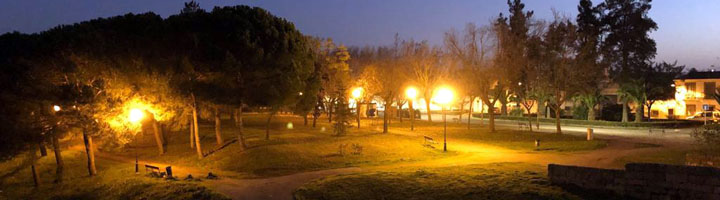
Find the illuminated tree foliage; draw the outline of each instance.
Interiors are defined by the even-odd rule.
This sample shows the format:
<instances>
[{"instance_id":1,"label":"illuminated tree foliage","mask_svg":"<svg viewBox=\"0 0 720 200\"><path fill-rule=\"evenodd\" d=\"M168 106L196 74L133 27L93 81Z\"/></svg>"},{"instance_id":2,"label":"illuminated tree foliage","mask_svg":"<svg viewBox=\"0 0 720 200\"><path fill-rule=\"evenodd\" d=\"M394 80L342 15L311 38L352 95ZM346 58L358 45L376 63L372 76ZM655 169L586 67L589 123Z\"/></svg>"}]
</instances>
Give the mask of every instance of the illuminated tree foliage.
<instances>
[{"instance_id":1,"label":"illuminated tree foliage","mask_svg":"<svg viewBox=\"0 0 720 200\"><path fill-rule=\"evenodd\" d=\"M300 91L314 95L317 88L312 75L315 70L312 53L305 42L306 38L287 21L273 16L265 10L243 6L216 8L211 12L195 8L165 19L151 13L135 15L131 14L61 26L33 35L13 33L0 36L0 62L3 90L0 96L3 102L0 118L8 131L4 132L2 159L7 159L30 148L44 148L45 143L52 143L57 159L57 181L62 181L63 163L58 140L68 134L82 134L88 158L88 173L95 175L94 149L109 149L135 145L136 135L147 133L153 135L160 154L165 153L165 131L176 131L188 128L190 118L199 113L216 113L245 105L271 107L276 110L286 106L294 106L299 100L297 95ZM145 117L137 122L128 120L131 110L141 110ZM199 144L199 133L194 131L199 158L204 156ZM211 109L198 110L199 105L209 105ZM241 147L246 145L240 132ZM59 111L52 110L54 105L58 105ZM94 139L100 139L98 144L93 144Z\"/></svg>"}]
</instances>

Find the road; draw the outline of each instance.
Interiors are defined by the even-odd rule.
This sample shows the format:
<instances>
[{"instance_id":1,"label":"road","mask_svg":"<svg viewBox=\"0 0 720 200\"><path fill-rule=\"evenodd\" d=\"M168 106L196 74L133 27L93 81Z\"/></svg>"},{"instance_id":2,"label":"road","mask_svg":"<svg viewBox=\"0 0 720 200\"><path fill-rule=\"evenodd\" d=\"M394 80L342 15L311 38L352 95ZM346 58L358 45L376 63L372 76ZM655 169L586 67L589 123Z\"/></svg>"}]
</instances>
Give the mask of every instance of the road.
<instances>
[{"instance_id":1,"label":"road","mask_svg":"<svg viewBox=\"0 0 720 200\"><path fill-rule=\"evenodd\" d=\"M626 138L631 138L647 140L662 140L670 142L678 142L689 143L693 141L693 139L690 135L694 128L665 129L649 128L598 127L574 125L561 125L561 129L565 134L586 135L587 128L593 128L594 137L603 138L615 138L619 137ZM502 120L496 119L495 121L497 129L519 129L518 125L519 121L507 120ZM554 133L556 130L556 125L552 123L540 123L539 131L544 132L550 132ZM482 124L486 125L489 123L487 118L482 120L479 118L473 117L471 120L471 124ZM448 123L457 123L458 115L447 115L447 119ZM442 120L442 114L432 114L433 121L438 122ZM467 123L467 115L464 115L462 119L462 123ZM427 115L423 114L422 116L422 120L427 120ZM533 120L533 130L537 131L535 122Z\"/></svg>"}]
</instances>

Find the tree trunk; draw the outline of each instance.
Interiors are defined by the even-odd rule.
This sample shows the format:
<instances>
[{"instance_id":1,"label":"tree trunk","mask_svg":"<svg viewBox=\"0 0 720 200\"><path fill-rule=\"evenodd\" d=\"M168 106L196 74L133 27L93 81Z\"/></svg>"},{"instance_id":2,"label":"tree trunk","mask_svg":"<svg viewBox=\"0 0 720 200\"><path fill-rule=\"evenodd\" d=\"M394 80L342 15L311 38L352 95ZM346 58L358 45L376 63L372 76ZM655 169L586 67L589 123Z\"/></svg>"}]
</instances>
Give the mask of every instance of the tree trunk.
<instances>
[{"instance_id":1,"label":"tree trunk","mask_svg":"<svg viewBox=\"0 0 720 200\"><path fill-rule=\"evenodd\" d=\"M328 111L328 122L331 123L332 123L332 119L333 109L334 106L333 103L330 103L329 106L326 107L326 108Z\"/></svg>"},{"instance_id":2,"label":"tree trunk","mask_svg":"<svg viewBox=\"0 0 720 200\"><path fill-rule=\"evenodd\" d=\"M397 113L399 120L400 123L402 123L403 112L402 111L402 105L398 103L397 108L398 106L398 111Z\"/></svg>"},{"instance_id":3,"label":"tree trunk","mask_svg":"<svg viewBox=\"0 0 720 200\"><path fill-rule=\"evenodd\" d=\"M457 123L462 123L462 117L464 113L464 101L463 99L460 103L459 112L458 120Z\"/></svg>"},{"instance_id":4,"label":"tree trunk","mask_svg":"<svg viewBox=\"0 0 720 200\"><path fill-rule=\"evenodd\" d=\"M271 111L267 119L266 126L266 131L265 140L269 140L270 138L270 125L273 115L274 117L275 111Z\"/></svg>"},{"instance_id":5,"label":"tree trunk","mask_svg":"<svg viewBox=\"0 0 720 200\"><path fill-rule=\"evenodd\" d=\"M595 110L594 105L588 105L588 116L587 120L590 121L594 121L595 119Z\"/></svg>"},{"instance_id":6,"label":"tree trunk","mask_svg":"<svg viewBox=\"0 0 720 200\"><path fill-rule=\"evenodd\" d=\"M304 124L302 125L307 126L308 124L308 119L307 115L309 114L305 113L303 116Z\"/></svg>"},{"instance_id":7,"label":"tree trunk","mask_svg":"<svg viewBox=\"0 0 720 200\"><path fill-rule=\"evenodd\" d=\"M32 161L31 168L32 175L34 183L34 187L36 188L39 187L40 183L39 185L39 179L36 168L35 162L36 161ZM32 159L34 160L34 158Z\"/></svg>"},{"instance_id":8,"label":"tree trunk","mask_svg":"<svg viewBox=\"0 0 720 200\"><path fill-rule=\"evenodd\" d=\"M484 122L483 119L484 121L484 108L482 100L480 102L479 100L480 114L480 125L482 126Z\"/></svg>"},{"instance_id":9,"label":"tree trunk","mask_svg":"<svg viewBox=\"0 0 720 200\"><path fill-rule=\"evenodd\" d=\"M218 146L223 145L224 142L222 138L221 131L221 123L219 110L217 106L214 109L215 113L214 112L215 125L215 129L216 141Z\"/></svg>"},{"instance_id":10,"label":"tree trunk","mask_svg":"<svg viewBox=\"0 0 720 200\"><path fill-rule=\"evenodd\" d=\"M385 108L383 120L383 133L388 133L388 112L387 114L388 109L388 105L389 104L385 103Z\"/></svg>"},{"instance_id":11,"label":"tree trunk","mask_svg":"<svg viewBox=\"0 0 720 200\"><path fill-rule=\"evenodd\" d=\"M546 111L546 107L543 101L538 101L537 104L538 102L538 106L537 115L538 121L539 123L539 118L542 117L544 118L545 116Z\"/></svg>"},{"instance_id":12,"label":"tree trunk","mask_svg":"<svg viewBox=\"0 0 720 200\"><path fill-rule=\"evenodd\" d=\"M539 123L539 121L541 116L540 115L540 114L538 109L538 113L536 115L536 130L540 131L539 130L540 121ZM539 110L541 108L538 107Z\"/></svg>"},{"instance_id":13,"label":"tree trunk","mask_svg":"<svg viewBox=\"0 0 720 200\"><path fill-rule=\"evenodd\" d=\"M507 100L502 100L506 98L503 98L499 99L499 100L501 104L501 115L505 116L508 115L507 104L508 104Z\"/></svg>"},{"instance_id":14,"label":"tree trunk","mask_svg":"<svg viewBox=\"0 0 720 200\"><path fill-rule=\"evenodd\" d=\"M562 134L561 126L560 113L560 105L558 105L555 107L556 129L556 133L558 134ZM558 102L560 102L559 100Z\"/></svg>"},{"instance_id":15,"label":"tree trunk","mask_svg":"<svg viewBox=\"0 0 720 200\"><path fill-rule=\"evenodd\" d=\"M204 157L203 154L201 147L201 141L199 135L198 117L197 114L197 104L196 99L193 92L192 94L191 92L192 104L193 122L195 146L196 146L196 151L198 155L198 158L201 159Z\"/></svg>"},{"instance_id":16,"label":"tree trunk","mask_svg":"<svg viewBox=\"0 0 720 200\"><path fill-rule=\"evenodd\" d=\"M162 136L160 135L160 131L156 120L153 119L152 124L152 126L154 134L158 148L158 151L159 155L163 155L164 154L164 150Z\"/></svg>"},{"instance_id":17,"label":"tree trunk","mask_svg":"<svg viewBox=\"0 0 720 200\"><path fill-rule=\"evenodd\" d=\"M489 124L490 132L493 133L495 132L495 121L494 110L492 109L488 109L489 120ZM488 105L490 105L489 103Z\"/></svg>"},{"instance_id":18,"label":"tree trunk","mask_svg":"<svg viewBox=\"0 0 720 200\"><path fill-rule=\"evenodd\" d=\"M238 141L240 144L241 150L247 149L247 147L246 143L244 139L244 128L242 112L242 106L239 107L236 118L236 122L238 130Z\"/></svg>"},{"instance_id":19,"label":"tree trunk","mask_svg":"<svg viewBox=\"0 0 720 200\"><path fill-rule=\"evenodd\" d=\"M95 166L94 151L93 145L92 138L89 134L88 136L87 130L83 127L83 137L87 158L87 167L89 175L89 176L93 176L97 174L97 171Z\"/></svg>"},{"instance_id":20,"label":"tree trunk","mask_svg":"<svg viewBox=\"0 0 720 200\"><path fill-rule=\"evenodd\" d=\"M40 151L41 155L41 157L43 157L47 156L47 150L45 145L45 141L44 139L42 140L38 143L38 147Z\"/></svg>"},{"instance_id":21,"label":"tree trunk","mask_svg":"<svg viewBox=\"0 0 720 200\"><path fill-rule=\"evenodd\" d=\"M64 166L64 162L62 158L61 150L59 142L59 137L57 133L53 133L52 140L53 150L55 155L56 161L56 178L54 182L56 183L60 183L63 181L64 169L63 171Z\"/></svg>"},{"instance_id":22,"label":"tree trunk","mask_svg":"<svg viewBox=\"0 0 720 200\"><path fill-rule=\"evenodd\" d=\"M313 119L312 126L314 129L316 126L316 122L318 117L315 115L313 115Z\"/></svg>"},{"instance_id":23,"label":"tree trunk","mask_svg":"<svg viewBox=\"0 0 720 200\"><path fill-rule=\"evenodd\" d=\"M38 174L36 168L36 156L35 152L32 152L31 155L30 159L31 165L31 171L33 179L34 185L35 188L39 187L40 183Z\"/></svg>"},{"instance_id":24,"label":"tree trunk","mask_svg":"<svg viewBox=\"0 0 720 200\"><path fill-rule=\"evenodd\" d=\"M467 126L468 129L470 129L471 122L473 111L473 105L474 99L472 96L470 99L470 103L468 111Z\"/></svg>"},{"instance_id":25,"label":"tree trunk","mask_svg":"<svg viewBox=\"0 0 720 200\"><path fill-rule=\"evenodd\" d=\"M195 148L194 133L194 124L192 119L190 119L189 122L189 141L191 149L193 149Z\"/></svg>"},{"instance_id":26,"label":"tree trunk","mask_svg":"<svg viewBox=\"0 0 720 200\"><path fill-rule=\"evenodd\" d=\"M652 109L651 110L653 103L651 103L647 105L648 115L648 120L646 121L650 122L651 121Z\"/></svg>"},{"instance_id":27,"label":"tree trunk","mask_svg":"<svg viewBox=\"0 0 720 200\"><path fill-rule=\"evenodd\" d=\"M428 122L432 122L431 112L430 107L430 103L431 99L429 91L425 91L424 94L426 106L426 110L427 114Z\"/></svg>"},{"instance_id":28,"label":"tree trunk","mask_svg":"<svg viewBox=\"0 0 720 200\"><path fill-rule=\"evenodd\" d=\"M532 117L531 119L530 114L531 110L530 112L531 107L529 106L525 106L527 104L523 104L523 107L524 105L526 109L528 113L528 117L527 117L529 124L528 122L528 127L530 132L533 132L532 125Z\"/></svg>"},{"instance_id":29,"label":"tree trunk","mask_svg":"<svg viewBox=\"0 0 720 200\"><path fill-rule=\"evenodd\" d=\"M644 113L643 105L639 105L641 104L637 105L635 111L636 109L635 118L634 122L638 123L642 122Z\"/></svg>"},{"instance_id":30,"label":"tree trunk","mask_svg":"<svg viewBox=\"0 0 720 200\"><path fill-rule=\"evenodd\" d=\"M621 122L626 122L630 121L628 119L628 107L627 102L622 102L622 118Z\"/></svg>"}]
</instances>

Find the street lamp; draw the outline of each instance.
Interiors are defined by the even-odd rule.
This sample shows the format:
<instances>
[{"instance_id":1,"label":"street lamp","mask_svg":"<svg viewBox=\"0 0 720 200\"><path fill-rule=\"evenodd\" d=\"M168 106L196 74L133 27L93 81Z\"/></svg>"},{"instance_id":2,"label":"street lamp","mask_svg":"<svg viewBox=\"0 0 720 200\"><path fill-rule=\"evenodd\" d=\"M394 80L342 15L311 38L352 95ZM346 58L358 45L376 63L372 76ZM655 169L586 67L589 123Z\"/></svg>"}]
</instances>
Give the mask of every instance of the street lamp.
<instances>
[{"instance_id":1,"label":"street lamp","mask_svg":"<svg viewBox=\"0 0 720 200\"><path fill-rule=\"evenodd\" d=\"M130 110L128 116L128 121L132 123L137 123L141 121L144 117L144 113L141 109L135 108L134 108ZM135 167L135 173L137 174L139 173L138 160L138 156L137 149L135 148L133 148L135 153L136 160Z\"/></svg>"},{"instance_id":2,"label":"street lamp","mask_svg":"<svg viewBox=\"0 0 720 200\"><path fill-rule=\"evenodd\" d=\"M144 112L140 109L136 108L129 110L129 116L128 120L133 123L135 123L141 121L145 116L144 117Z\"/></svg>"},{"instance_id":3,"label":"street lamp","mask_svg":"<svg viewBox=\"0 0 720 200\"><path fill-rule=\"evenodd\" d=\"M414 116L415 116L413 107L413 103L417 95L417 91L414 87L410 87L406 89L406 95L408 99L409 108L410 112L411 130L412 132L414 129Z\"/></svg>"},{"instance_id":4,"label":"street lamp","mask_svg":"<svg viewBox=\"0 0 720 200\"><path fill-rule=\"evenodd\" d=\"M57 112L61 110L61 107L58 105L54 105L53 108L54 111Z\"/></svg>"},{"instance_id":5,"label":"street lamp","mask_svg":"<svg viewBox=\"0 0 720 200\"><path fill-rule=\"evenodd\" d=\"M447 126L446 113L445 106L450 103L453 99L454 94L452 90L446 87L440 87L435 93L435 102L441 104L443 116L444 126L444 132L443 136L444 138L443 151L446 152L447 150L447 140L446 142Z\"/></svg>"},{"instance_id":6,"label":"street lamp","mask_svg":"<svg viewBox=\"0 0 720 200\"><path fill-rule=\"evenodd\" d=\"M355 100L356 105L357 127L359 130L360 126L360 108L359 103L361 96L362 98L363 89L360 87L356 87L358 88L353 89L352 93L351 91L352 96Z\"/></svg>"}]
</instances>

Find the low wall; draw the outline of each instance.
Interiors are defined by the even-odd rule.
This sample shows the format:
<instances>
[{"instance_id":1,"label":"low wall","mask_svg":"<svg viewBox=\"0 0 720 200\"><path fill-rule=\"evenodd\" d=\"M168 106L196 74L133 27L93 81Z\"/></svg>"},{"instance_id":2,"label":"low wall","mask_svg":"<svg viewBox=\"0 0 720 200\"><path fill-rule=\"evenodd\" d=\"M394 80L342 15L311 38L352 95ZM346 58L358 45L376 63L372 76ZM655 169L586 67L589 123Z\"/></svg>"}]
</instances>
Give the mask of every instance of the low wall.
<instances>
[{"instance_id":1,"label":"low wall","mask_svg":"<svg viewBox=\"0 0 720 200\"><path fill-rule=\"evenodd\" d=\"M641 199L720 199L720 169L708 167L686 166L655 164L631 163L625 166L625 170L617 170L558 165L552 164L548 165L548 174L550 181L554 184L566 186L575 186L587 190L602 192L612 192L620 196Z\"/></svg>"},{"instance_id":2,"label":"low wall","mask_svg":"<svg viewBox=\"0 0 720 200\"><path fill-rule=\"evenodd\" d=\"M708 154L698 153L689 153L687 154L686 155L686 159L685 165L694 166L701 166L716 167L720 167L720 156Z\"/></svg>"}]
</instances>

